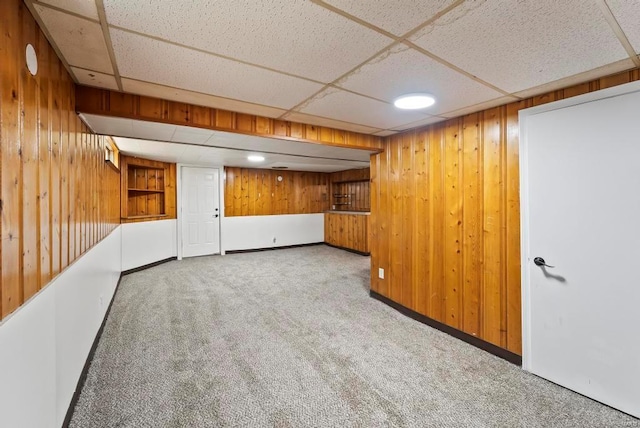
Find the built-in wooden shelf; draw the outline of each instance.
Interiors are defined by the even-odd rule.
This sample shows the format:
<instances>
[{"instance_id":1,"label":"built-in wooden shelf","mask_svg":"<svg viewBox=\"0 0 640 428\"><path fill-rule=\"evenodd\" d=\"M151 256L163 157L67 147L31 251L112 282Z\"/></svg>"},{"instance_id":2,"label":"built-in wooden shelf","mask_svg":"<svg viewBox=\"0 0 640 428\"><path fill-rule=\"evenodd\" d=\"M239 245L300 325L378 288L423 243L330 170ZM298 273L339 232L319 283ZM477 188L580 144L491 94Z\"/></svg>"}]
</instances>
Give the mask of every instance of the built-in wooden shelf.
<instances>
[{"instance_id":1,"label":"built-in wooden shelf","mask_svg":"<svg viewBox=\"0 0 640 428\"><path fill-rule=\"evenodd\" d=\"M132 216L122 217L122 219L135 220L139 219L152 218L163 217L167 217L167 214L161 214L159 215L148 215Z\"/></svg>"},{"instance_id":2,"label":"built-in wooden shelf","mask_svg":"<svg viewBox=\"0 0 640 428\"><path fill-rule=\"evenodd\" d=\"M156 193L164 193L164 189L143 189L129 188L128 191L131 192L137 192Z\"/></svg>"},{"instance_id":3,"label":"built-in wooden shelf","mask_svg":"<svg viewBox=\"0 0 640 428\"><path fill-rule=\"evenodd\" d=\"M121 218L122 222L160 219L165 218L175 218L175 164L125 156L121 156L121 182L122 187L121 208Z\"/></svg>"}]
</instances>

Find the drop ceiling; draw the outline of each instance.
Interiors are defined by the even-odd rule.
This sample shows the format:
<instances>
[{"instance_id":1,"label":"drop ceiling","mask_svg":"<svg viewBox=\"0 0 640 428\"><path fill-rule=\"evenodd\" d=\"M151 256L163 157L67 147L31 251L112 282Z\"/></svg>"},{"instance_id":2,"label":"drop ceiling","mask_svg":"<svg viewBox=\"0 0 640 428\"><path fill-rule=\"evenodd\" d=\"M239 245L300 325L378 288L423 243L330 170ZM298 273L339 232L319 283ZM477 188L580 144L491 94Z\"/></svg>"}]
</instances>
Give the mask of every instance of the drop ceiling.
<instances>
[{"instance_id":1,"label":"drop ceiling","mask_svg":"<svg viewBox=\"0 0 640 428\"><path fill-rule=\"evenodd\" d=\"M118 0L25 0L78 83L230 110L384 136L406 129L431 123L635 67L640 66L640 9L637 0L396 0L261 0L128 1ZM408 92L428 92L436 95L437 103L429 109L410 112L397 111L391 104L395 97Z\"/></svg>"},{"instance_id":2,"label":"drop ceiling","mask_svg":"<svg viewBox=\"0 0 640 428\"><path fill-rule=\"evenodd\" d=\"M299 171L332 172L350 169L365 168L369 166L369 157L376 150L353 149L314 143L307 143L262 137L175 125L87 114L81 114L81 118L94 132L114 136L115 143L123 154L161 161L204 166L226 166L260 168L283 168ZM251 154L260 154L266 159L262 162L250 162L246 157Z\"/></svg>"}]
</instances>

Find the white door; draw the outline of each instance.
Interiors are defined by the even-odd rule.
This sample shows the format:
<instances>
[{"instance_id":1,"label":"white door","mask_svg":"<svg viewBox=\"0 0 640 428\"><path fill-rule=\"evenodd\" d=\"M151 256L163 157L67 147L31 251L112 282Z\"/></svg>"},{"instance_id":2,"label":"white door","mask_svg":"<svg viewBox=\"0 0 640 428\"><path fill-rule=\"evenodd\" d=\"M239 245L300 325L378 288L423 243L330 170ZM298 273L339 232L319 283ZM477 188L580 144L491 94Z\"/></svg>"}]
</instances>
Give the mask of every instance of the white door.
<instances>
[{"instance_id":1,"label":"white door","mask_svg":"<svg viewBox=\"0 0 640 428\"><path fill-rule=\"evenodd\" d=\"M640 416L640 91L640 84L632 84L523 111L520 116L523 255L523 322L524 332L523 367L542 377L635 416ZM533 260L540 256L550 267L538 266Z\"/></svg>"},{"instance_id":2,"label":"white door","mask_svg":"<svg viewBox=\"0 0 640 428\"><path fill-rule=\"evenodd\" d=\"M219 194L219 169L192 167L182 167L182 252L184 257L199 256L220 253L220 217Z\"/></svg>"}]
</instances>

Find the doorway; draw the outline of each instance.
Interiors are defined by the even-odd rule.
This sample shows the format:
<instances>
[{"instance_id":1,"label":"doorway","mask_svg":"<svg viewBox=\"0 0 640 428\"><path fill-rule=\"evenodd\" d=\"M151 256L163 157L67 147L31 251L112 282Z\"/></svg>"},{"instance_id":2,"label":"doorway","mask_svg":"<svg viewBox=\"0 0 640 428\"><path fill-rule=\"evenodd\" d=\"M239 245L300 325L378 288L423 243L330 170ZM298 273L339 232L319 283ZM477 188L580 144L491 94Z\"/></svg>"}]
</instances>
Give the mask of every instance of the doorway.
<instances>
[{"instance_id":1,"label":"doorway","mask_svg":"<svg viewBox=\"0 0 640 428\"><path fill-rule=\"evenodd\" d=\"M219 186L220 174L218 168L190 167L181 167L182 194L181 199L182 257L190 257L215 254L220 254L220 207Z\"/></svg>"},{"instance_id":2,"label":"doorway","mask_svg":"<svg viewBox=\"0 0 640 428\"><path fill-rule=\"evenodd\" d=\"M520 116L523 306L523 369L635 416L640 416L640 345L637 328L640 323L640 282L637 275L637 265L640 258L640 150L640 127L637 116L640 105L640 82L629 84L521 111Z\"/></svg>"}]
</instances>

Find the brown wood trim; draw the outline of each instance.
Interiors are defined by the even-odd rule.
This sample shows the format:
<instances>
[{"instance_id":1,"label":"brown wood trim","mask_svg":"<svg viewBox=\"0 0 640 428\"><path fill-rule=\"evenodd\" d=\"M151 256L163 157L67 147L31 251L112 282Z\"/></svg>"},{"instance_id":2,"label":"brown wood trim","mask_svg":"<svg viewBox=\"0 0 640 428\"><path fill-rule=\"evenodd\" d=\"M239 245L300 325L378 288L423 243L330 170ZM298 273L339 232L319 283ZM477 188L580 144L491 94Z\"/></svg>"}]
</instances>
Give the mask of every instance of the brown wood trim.
<instances>
[{"instance_id":1,"label":"brown wood trim","mask_svg":"<svg viewBox=\"0 0 640 428\"><path fill-rule=\"evenodd\" d=\"M353 249L328 243L329 242L324 242L324 244L330 247L343 250L360 255L365 256L370 256L370 252L365 252Z\"/></svg>"},{"instance_id":2,"label":"brown wood trim","mask_svg":"<svg viewBox=\"0 0 640 428\"><path fill-rule=\"evenodd\" d=\"M123 274L121 272L115 290L101 324L99 329L97 332L87 357L79 378L73 395L65 416L62 426L64 428L68 428L70 424L73 414L86 380L96 350L114 301L120 286Z\"/></svg>"},{"instance_id":3,"label":"brown wood trim","mask_svg":"<svg viewBox=\"0 0 640 428\"><path fill-rule=\"evenodd\" d=\"M141 266L123 271L122 271L121 275L124 276L133 273L145 270L171 261L177 260L177 257L173 257L167 258Z\"/></svg>"},{"instance_id":4,"label":"brown wood trim","mask_svg":"<svg viewBox=\"0 0 640 428\"><path fill-rule=\"evenodd\" d=\"M324 244L322 242L318 242L316 243L300 244L283 246L269 247L260 248L254 249L239 250L235 250L225 251L225 254L238 254L243 253L260 252L264 251L277 250L297 248L315 246Z\"/></svg>"},{"instance_id":5,"label":"brown wood trim","mask_svg":"<svg viewBox=\"0 0 640 428\"><path fill-rule=\"evenodd\" d=\"M380 301L395 309L406 316L450 335L516 365L522 366L522 357L505 349L480 339L476 337L425 316L405 307L370 289L370 296L375 299Z\"/></svg>"},{"instance_id":6,"label":"brown wood trim","mask_svg":"<svg viewBox=\"0 0 640 428\"><path fill-rule=\"evenodd\" d=\"M347 148L373 150L379 153L384 150L382 137L326 127L305 124L234 112L184 103L96 88L78 85L76 89L76 112L82 113L124 118L237 133L247 135L260 136L291 141L320 144Z\"/></svg>"}]
</instances>

